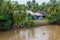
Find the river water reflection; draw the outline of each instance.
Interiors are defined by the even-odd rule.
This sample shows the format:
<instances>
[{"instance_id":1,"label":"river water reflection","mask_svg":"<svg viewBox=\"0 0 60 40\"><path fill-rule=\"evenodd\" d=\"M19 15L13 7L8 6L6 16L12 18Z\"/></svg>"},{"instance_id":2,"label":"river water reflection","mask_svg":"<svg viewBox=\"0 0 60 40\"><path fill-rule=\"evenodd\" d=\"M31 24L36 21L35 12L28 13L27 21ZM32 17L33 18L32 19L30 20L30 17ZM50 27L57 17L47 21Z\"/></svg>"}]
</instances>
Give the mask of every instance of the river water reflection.
<instances>
[{"instance_id":1,"label":"river water reflection","mask_svg":"<svg viewBox=\"0 0 60 40\"><path fill-rule=\"evenodd\" d=\"M60 40L60 27L57 25L46 25L48 26L44 26L32 28L25 28L18 30L7 31L5 32L0 31L0 40Z\"/></svg>"}]
</instances>

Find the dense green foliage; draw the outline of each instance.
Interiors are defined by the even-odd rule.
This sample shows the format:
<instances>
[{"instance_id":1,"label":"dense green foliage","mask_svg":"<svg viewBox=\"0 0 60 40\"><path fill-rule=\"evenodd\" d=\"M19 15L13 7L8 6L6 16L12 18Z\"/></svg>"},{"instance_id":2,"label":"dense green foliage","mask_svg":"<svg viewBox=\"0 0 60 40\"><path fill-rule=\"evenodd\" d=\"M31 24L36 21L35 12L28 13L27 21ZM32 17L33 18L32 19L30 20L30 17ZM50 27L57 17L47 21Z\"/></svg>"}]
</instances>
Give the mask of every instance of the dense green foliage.
<instances>
[{"instance_id":1,"label":"dense green foliage","mask_svg":"<svg viewBox=\"0 0 60 40\"><path fill-rule=\"evenodd\" d=\"M20 4L16 1L11 2L11 0L5 1L7 0L0 0L0 30L7 30L11 28L13 27L11 26L16 27L25 27L23 26L31 27L35 25L34 21L35 17L31 15L27 15L26 12L26 10L30 10L34 12L37 11L44 11L48 13L46 14L48 14L46 18L48 23L59 23L60 25L60 17L59 19L60 15L60 1L58 0L59 1L55 0L50 0L50 2L46 3L45 2L40 5L36 2L34 1L36 0L31 1L27 1L27 3L26 4L28 5L21 4ZM31 21L31 19L32 19L32 20Z\"/></svg>"},{"instance_id":2,"label":"dense green foliage","mask_svg":"<svg viewBox=\"0 0 60 40\"><path fill-rule=\"evenodd\" d=\"M0 7L1 7L0 10L0 30L7 30L11 28L12 22L12 14L10 10L11 8L10 9L10 4L11 3L7 2L2 1Z\"/></svg>"},{"instance_id":3,"label":"dense green foliage","mask_svg":"<svg viewBox=\"0 0 60 40\"><path fill-rule=\"evenodd\" d=\"M49 7L50 8L47 12L49 13L46 18L47 18L47 22L49 23L60 24L60 1L55 0L53 1L51 0L51 3Z\"/></svg>"},{"instance_id":4,"label":"dense green foliage","mask_svg":"<svg viewBox=\"0 0 60 40\"><path fill-rule=\"evenodd\" d=\"M47 20L48 23L55 24L60 24L60 12L54 15L50 15L46 16Z\"/></svg>"},{"instance_id":5,"label":"dense green foliage","mask_svg":"<svg viewBox=\"0 0 60 40\"><path fill-rule=\"evenodd\" d=\"M27 19L26 11L27 9L25 5L21 5L17 3L19 2L15 1L12 3L11 4L11 0L6 1L4 0L2 1L0 1L1 2L0 5L0 30L8 30L12 28L12 26L15 27L19 27L17 28L21 27L26 26L28 27L29 25L32 26L33 26L34 22L33 21L29 21L28 17ZM27 25L25 25L26 23ZM32 23L32 24L31 25L31 23Z\"/></svg>"}]
</instances>

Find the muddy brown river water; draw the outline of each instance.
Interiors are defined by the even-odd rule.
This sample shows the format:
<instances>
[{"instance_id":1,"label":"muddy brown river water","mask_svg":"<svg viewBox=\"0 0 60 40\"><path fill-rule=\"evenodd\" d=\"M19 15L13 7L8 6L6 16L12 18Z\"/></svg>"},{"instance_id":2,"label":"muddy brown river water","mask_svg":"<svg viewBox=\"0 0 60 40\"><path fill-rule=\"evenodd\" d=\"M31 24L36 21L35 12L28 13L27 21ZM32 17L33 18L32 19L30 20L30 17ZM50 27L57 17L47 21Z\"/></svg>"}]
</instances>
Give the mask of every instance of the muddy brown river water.
<instances>
[{"instance_id":1,"label":"muddy brown river water","mask_svg":"<svg viewBox=\"0 0 60 40\"><path fill-rule=\"evenodd\" d=\"M56 25L45 25L47 26L43 26L32 28L25 28L16 30L6 31L2 32L4 31L0 31L0 40L60 40L60 26Z\"/></svg>"}]
</instances>

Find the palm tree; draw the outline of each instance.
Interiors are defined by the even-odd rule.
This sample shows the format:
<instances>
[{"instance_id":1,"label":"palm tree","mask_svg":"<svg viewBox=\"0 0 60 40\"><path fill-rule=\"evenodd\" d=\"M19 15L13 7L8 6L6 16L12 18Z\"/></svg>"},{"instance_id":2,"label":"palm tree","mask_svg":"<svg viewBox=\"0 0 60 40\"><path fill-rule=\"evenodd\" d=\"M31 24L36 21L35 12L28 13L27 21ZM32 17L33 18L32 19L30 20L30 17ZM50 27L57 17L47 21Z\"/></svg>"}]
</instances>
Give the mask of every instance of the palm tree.
<instances>
[{"instance_id":1,"label":"palm tree","mask_svg":"<svg viewBox=\"0 0 60 40\"><path fill-rule=\"evenodd\" d=\"M29 9L31 6L31 2L29 1L27 1L27 5Z\"/></svg>"}]
</instances>

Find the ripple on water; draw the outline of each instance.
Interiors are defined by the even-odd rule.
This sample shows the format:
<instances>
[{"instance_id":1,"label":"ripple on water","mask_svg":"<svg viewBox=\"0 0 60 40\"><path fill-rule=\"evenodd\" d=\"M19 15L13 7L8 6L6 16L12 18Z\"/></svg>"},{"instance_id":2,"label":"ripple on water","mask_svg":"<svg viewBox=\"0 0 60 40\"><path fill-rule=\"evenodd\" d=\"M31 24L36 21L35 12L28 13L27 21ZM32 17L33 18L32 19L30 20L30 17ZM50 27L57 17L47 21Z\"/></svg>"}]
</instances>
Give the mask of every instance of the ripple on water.
<instances>
[{"instance_id":1,"label":"ripple on water","mask_svg":"<svg viewBox=\"0 0 60 40\"><path fill-rule=\"evenodd\" d=\"M41 27L37 28L29 29L22 31L20 31L20 35L22 40L49 40L50 31L46 28L44 27Z\"/></svg>"}]
</instances>

